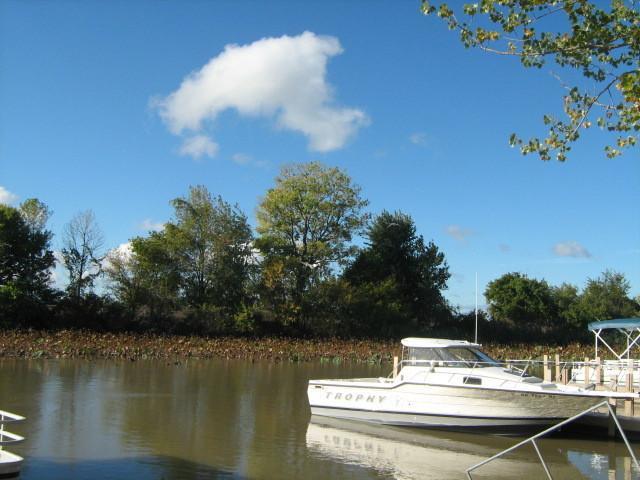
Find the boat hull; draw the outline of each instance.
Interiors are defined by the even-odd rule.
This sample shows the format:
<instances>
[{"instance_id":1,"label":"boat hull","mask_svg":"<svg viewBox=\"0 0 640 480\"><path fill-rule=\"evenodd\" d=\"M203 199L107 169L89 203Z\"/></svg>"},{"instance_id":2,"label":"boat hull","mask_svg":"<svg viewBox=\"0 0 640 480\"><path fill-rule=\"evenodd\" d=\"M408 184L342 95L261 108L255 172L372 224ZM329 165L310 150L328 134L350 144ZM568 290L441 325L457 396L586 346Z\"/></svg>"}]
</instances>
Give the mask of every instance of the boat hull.
<instances>
[{"instance_id":1,"label":"boat hull","mask_svg":"<svg viewBox=\"0 0 640 480\"><path fill-rule=\"evenodd\" d=\"M23 458L17 455L12 453L5 450L0 450L0 479L19 478L21 469L23 462Z\"/></svg>"},{"instance_id":2,"label":"boat hull","mask_svg":"<svg viewBox=\"0 0 640 480\"><path fill-rule=\"evenodd\" d=\"M434 428L492 430L499 432L516 432L540 429L582 412L602 401L603 397L558 394L538 392L518 392L497 389L416 384L403 384L377 388L373 386L323 383L316 384L310 383L308 391L310 408L313 415L356 420L388 425Z\"/></svg>"},{"instance_id":3,"label":"boat hull","mask_svg":"<svg viewBox=\"0 0 640 480\"><path fill-rule=\"evenodd\" d=\"M509 431L517 432L551 425L564 419L564 417L553 418L549 417L539 418L513 418L491 417L474 417L441 415L419 414L407 412L394 412L378 411L374 412L365 410L318 407L311 407L311 415L353 420L386 425L441 429L463 429Z\"/></svg>"}]
</instances>

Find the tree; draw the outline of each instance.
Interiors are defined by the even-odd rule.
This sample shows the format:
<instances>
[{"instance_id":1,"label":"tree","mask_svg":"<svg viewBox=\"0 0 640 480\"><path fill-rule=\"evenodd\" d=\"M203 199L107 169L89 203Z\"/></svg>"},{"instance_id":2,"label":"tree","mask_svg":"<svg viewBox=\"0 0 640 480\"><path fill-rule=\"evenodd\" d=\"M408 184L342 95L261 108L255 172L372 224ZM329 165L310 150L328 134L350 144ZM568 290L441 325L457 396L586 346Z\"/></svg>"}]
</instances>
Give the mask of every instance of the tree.
<instances>
[{"instance_id":1,"label":"tree","mask_svg":"<svg viewBox=\"0 0 640 480\"><path fill-rule=\"evenodd\" d=\"M608 157L620 155L622 149L636 145L640 128L640 13L635 0L612 0L607 8L595 2L584 0L485 0L477 3L465 4L457 14L445 3L422 0L422 11L426 14L436 14L448 24L449 29L458 31L464 47L478 47L488 52L518 57L524 67L541 67L551 59L560 67L577 70L586 80L585 85L566 87L567 91L563 98L564 121L547 114L543 119L549 130L546 139L533 138L525 142L514 134L509 139L512 146L519 146L523 154L537 152L541 159L549 160L554 152L557 160L564 162L573 142L579 139L582 130L590 128L594 124L618 135L615 143L604 148Z\"/></svg>"},{"instance_id":2,"label":"tree","mask_svg":"<svg viewBox=\"0 0 640 480\"><path fill-rule=\"evenodd\" d=\"M282 321L295 322L304 318L303 303L304 294L313 284L330 275L333 265L344 263L353 251L349 244L353 236L363 228L368 217L362 212L368 202L360 197L360 188L352 183L351 178L340 169L327 167L318 162L311 162L284 167L276 180L276 186L268 191L258 208L257 213L259 240L255 243L264 255L263 267L271 277L272 281L281 286L282 297L276 301L281 305L288 304L287 311L291 313Z\"/></svg>"},{"instance_id":3,"label":"tree","mask_svg":"<svg viewBox=\"0 0 640 480\"><path fill-rule=\"evenodd\" d=\"M354 297L362 304L357 308L361 310L367 305L372 311L365 315L361 311L357 316L364 316L364 324L369 328L374 326L379 335L391 335L404 331L408 332L440 325L451 316L449 307L441 292L446 289L450 275L444 255L432 241L426 244L422 236L417 234L415 224L410 216L400 212L391 213L384 210L367 229L367 246L358 253L353 263L345 270L344 278L359 291ZM367 323L374 317L378 320L376 326Z\"/></svg>"},{"instance_id":4,"label":"tree","mask_svg":"<svg viewBox=\"0 0 640 480\"><path fill-rule=\"evenodd\" d=\"M568 328L574 330L582 330L583 325L582 316L579 307L580 295L576 286L567 283L563 283L557 287L552 287L551 291L557 311L559 319L562 319L562 328Z\"/></svg>"},{"instance_id":5,"label":"tree","mask_svg":"<svg viewBox=\"0 0 640 480\"><path fill-rule=\"evenodd\" d=\"M29 225L20 211L12 207L0 203L0 322L7 324L41 322L48 302L53 299L53 292L50 286L50 270L55 264L54 255L50 248L51 233L44 229L44 223L36 229Z\"/></svg>"},{"instance_id":6,"label":"tree","mask_svg":"<svg viewBox=\"0 0 640 480\"><path fill-rule=\"evenodd\" d=\"M520 273L508 273L488 283L484 294L488 304L488 311L493 320L519 329L523 331L539 332L553 325L553 321L556 317L555 303L550 286L543 280L531 279Z\"/></svg>"},{"instance_id":7,"label":"tree","mask_svg":"<svg viewBox=\"0 0 640 480\"><path fill-rule=\"evenodd\" d=\"M22 203L19 208L24 220L32 231L38 231L42 232L45 231L46 224L53 213L46 204L35 198L29 198Z\"/></svg>"},{"instance_id":8,"label":"tree","mask_svg":"<svg viewBox=\"0 0 640 480\"><path fill-rule=\"evenodd\" d=\"M252 266L252 233L246 216L237 205L233 206L223 200L221 196L213 197L204 186L190 187L189 196L177 198L172 201L175 212L175 221L166 223L165 236L169 247L171 258L177 262L176 266L180 276L181 287L188 305L200 307L206 304L215 305L230 312L235 311L244 299L246 286Z\"/></svg>"},{"instance_id":9,"label":"tree","mask_svg":"<svg viewBox=\"0 0 640 480\"><path fill-rule=\"evenodd\" d=\"M630 285L623 274L609 270L607 270L599 277L595 279L588 279L586 286L579 300L578 305L582 320L583 328L590 321L615 319L616 318L626 318L636 316L640 314L640 305L629 297Z\"/></svg>"},{"instance_id":10,"label":"tree","mask_svg":"<svg viewBox=\"0 0 640 480\"><path fill-rule=\"evenodd\" d=\"M110 291L121 305L125 307L131 319L135 322L137 327L150 328L162 328L171 326L161 324L179 307L180 278L176 262L172 259L167 240L164 232L151 232L147 238L137 237L131 240L127 246L112 250L108 255L104 266Z\"/></svg>"},{"instance_id":11,"label":"tree","mask_svg":"<svg viewBox=\"0 0 640 480\"><path fill-rule=\"evenodd\" d=\"M93 288L95 279L102 274L102 261L104 257L102 251L104 241L102 232L98 225L94 214L90 209L76 214L64 227L62 255L64 264L68 272L69 280L68 291L70 296L77 301L81 299L86 291Z\"/></svg>"}]
</instances>

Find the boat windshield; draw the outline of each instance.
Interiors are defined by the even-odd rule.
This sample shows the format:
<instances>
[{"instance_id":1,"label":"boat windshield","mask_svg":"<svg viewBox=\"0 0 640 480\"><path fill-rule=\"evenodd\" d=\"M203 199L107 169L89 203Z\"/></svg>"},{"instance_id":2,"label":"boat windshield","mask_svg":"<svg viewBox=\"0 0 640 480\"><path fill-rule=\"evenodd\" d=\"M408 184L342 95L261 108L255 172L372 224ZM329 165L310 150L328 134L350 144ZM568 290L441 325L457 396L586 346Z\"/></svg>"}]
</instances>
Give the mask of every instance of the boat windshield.
<instances>
[{"instance_id":1,"label":"boat windshield","mask_svg":"<svg viewBox=\"0 0 640 480\"><path fill-rule=\"evenodd\" d=\"M408 352L407 365L422 366L433 362L439 366L458 367L471 367L475 366L480 367L500 366L499 362L490 357L476 348L464 347L430 348L419 348L411 347Z\"/></svg>"}]
</instances>

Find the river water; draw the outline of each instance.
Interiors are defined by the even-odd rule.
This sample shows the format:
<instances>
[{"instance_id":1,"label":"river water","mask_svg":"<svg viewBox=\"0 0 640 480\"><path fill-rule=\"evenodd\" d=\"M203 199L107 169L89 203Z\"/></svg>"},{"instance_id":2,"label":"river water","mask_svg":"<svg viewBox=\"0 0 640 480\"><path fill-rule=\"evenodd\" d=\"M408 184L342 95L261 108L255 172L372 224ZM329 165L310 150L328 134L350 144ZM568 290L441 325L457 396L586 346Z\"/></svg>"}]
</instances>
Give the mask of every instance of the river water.
<instances>
[{"instance_id":1,"label":"river water","mask_svg":"<svg viewBox=\"0 0 640 480\"><path fill-rule=\"evenodd\" d=\"M12 424L10 430L27 437L24 443L9 449L26 458L21 480L60 479L305 479L465 479L465 469L518 442L518 438L370 426L356 423L310 419L305 387L309 378L385 376L389 367L357 364L311 363L267 363L244 361L194 360L177 362L149 361L24 360L0 359L0 408L28 417L24 424ZM542 439L541 451L555 479L625 479L638 478L623 443L574 437ZM473 478L536 479L546 477L532 447L526 446L476 471ZM633 443L638 456L640 443Z\"/></svg>"}]
</instances>

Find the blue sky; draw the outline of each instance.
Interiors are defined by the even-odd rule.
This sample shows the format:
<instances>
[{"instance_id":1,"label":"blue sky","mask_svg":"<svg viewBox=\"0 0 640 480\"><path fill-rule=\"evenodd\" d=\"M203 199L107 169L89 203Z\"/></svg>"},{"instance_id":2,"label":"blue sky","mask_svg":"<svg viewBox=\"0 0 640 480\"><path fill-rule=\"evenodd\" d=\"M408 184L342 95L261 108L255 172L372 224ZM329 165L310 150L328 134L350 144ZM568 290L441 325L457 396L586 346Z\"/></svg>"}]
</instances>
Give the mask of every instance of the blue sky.
<instances>
[{"instance_id":1,"label":"blue sky","mask_svg":"<svg viewBox=\"0 0 640 480\"><path fill-rule=\"evenodd\" d=\"M580 286L609 268L626 274L634 296L640 294L640 152L637 148L619 158L607 160L601 152L608 136L596 130L587 131L564 165L523 156L508 146L509 134L543 135L542 114L559 112L563 89L551 71L572 78L557 69L525 70L516 60L464 49L440 21L420 15L418 1L275 1L271 2L139 1L4 1L0 3L0 200L16 204L29 197L39 197L55 211L50 223L58 249L63 225L79 210L93 209L109 247L115 247L171 218L170 199L186 194L189 185L202 184L245 210L253 224L255 208L283 164L316 160L345 169L360 186L373 214L383 209L404 211L415 219L419 232L445 252L452 274L447 295L452 303L466 309L474 305L474 275L478 272L479 288L506 272L517 271L558 284L566 281ZM189 91L180 87L191 72L200 72Z\"/></svg>"}]
</instances>

